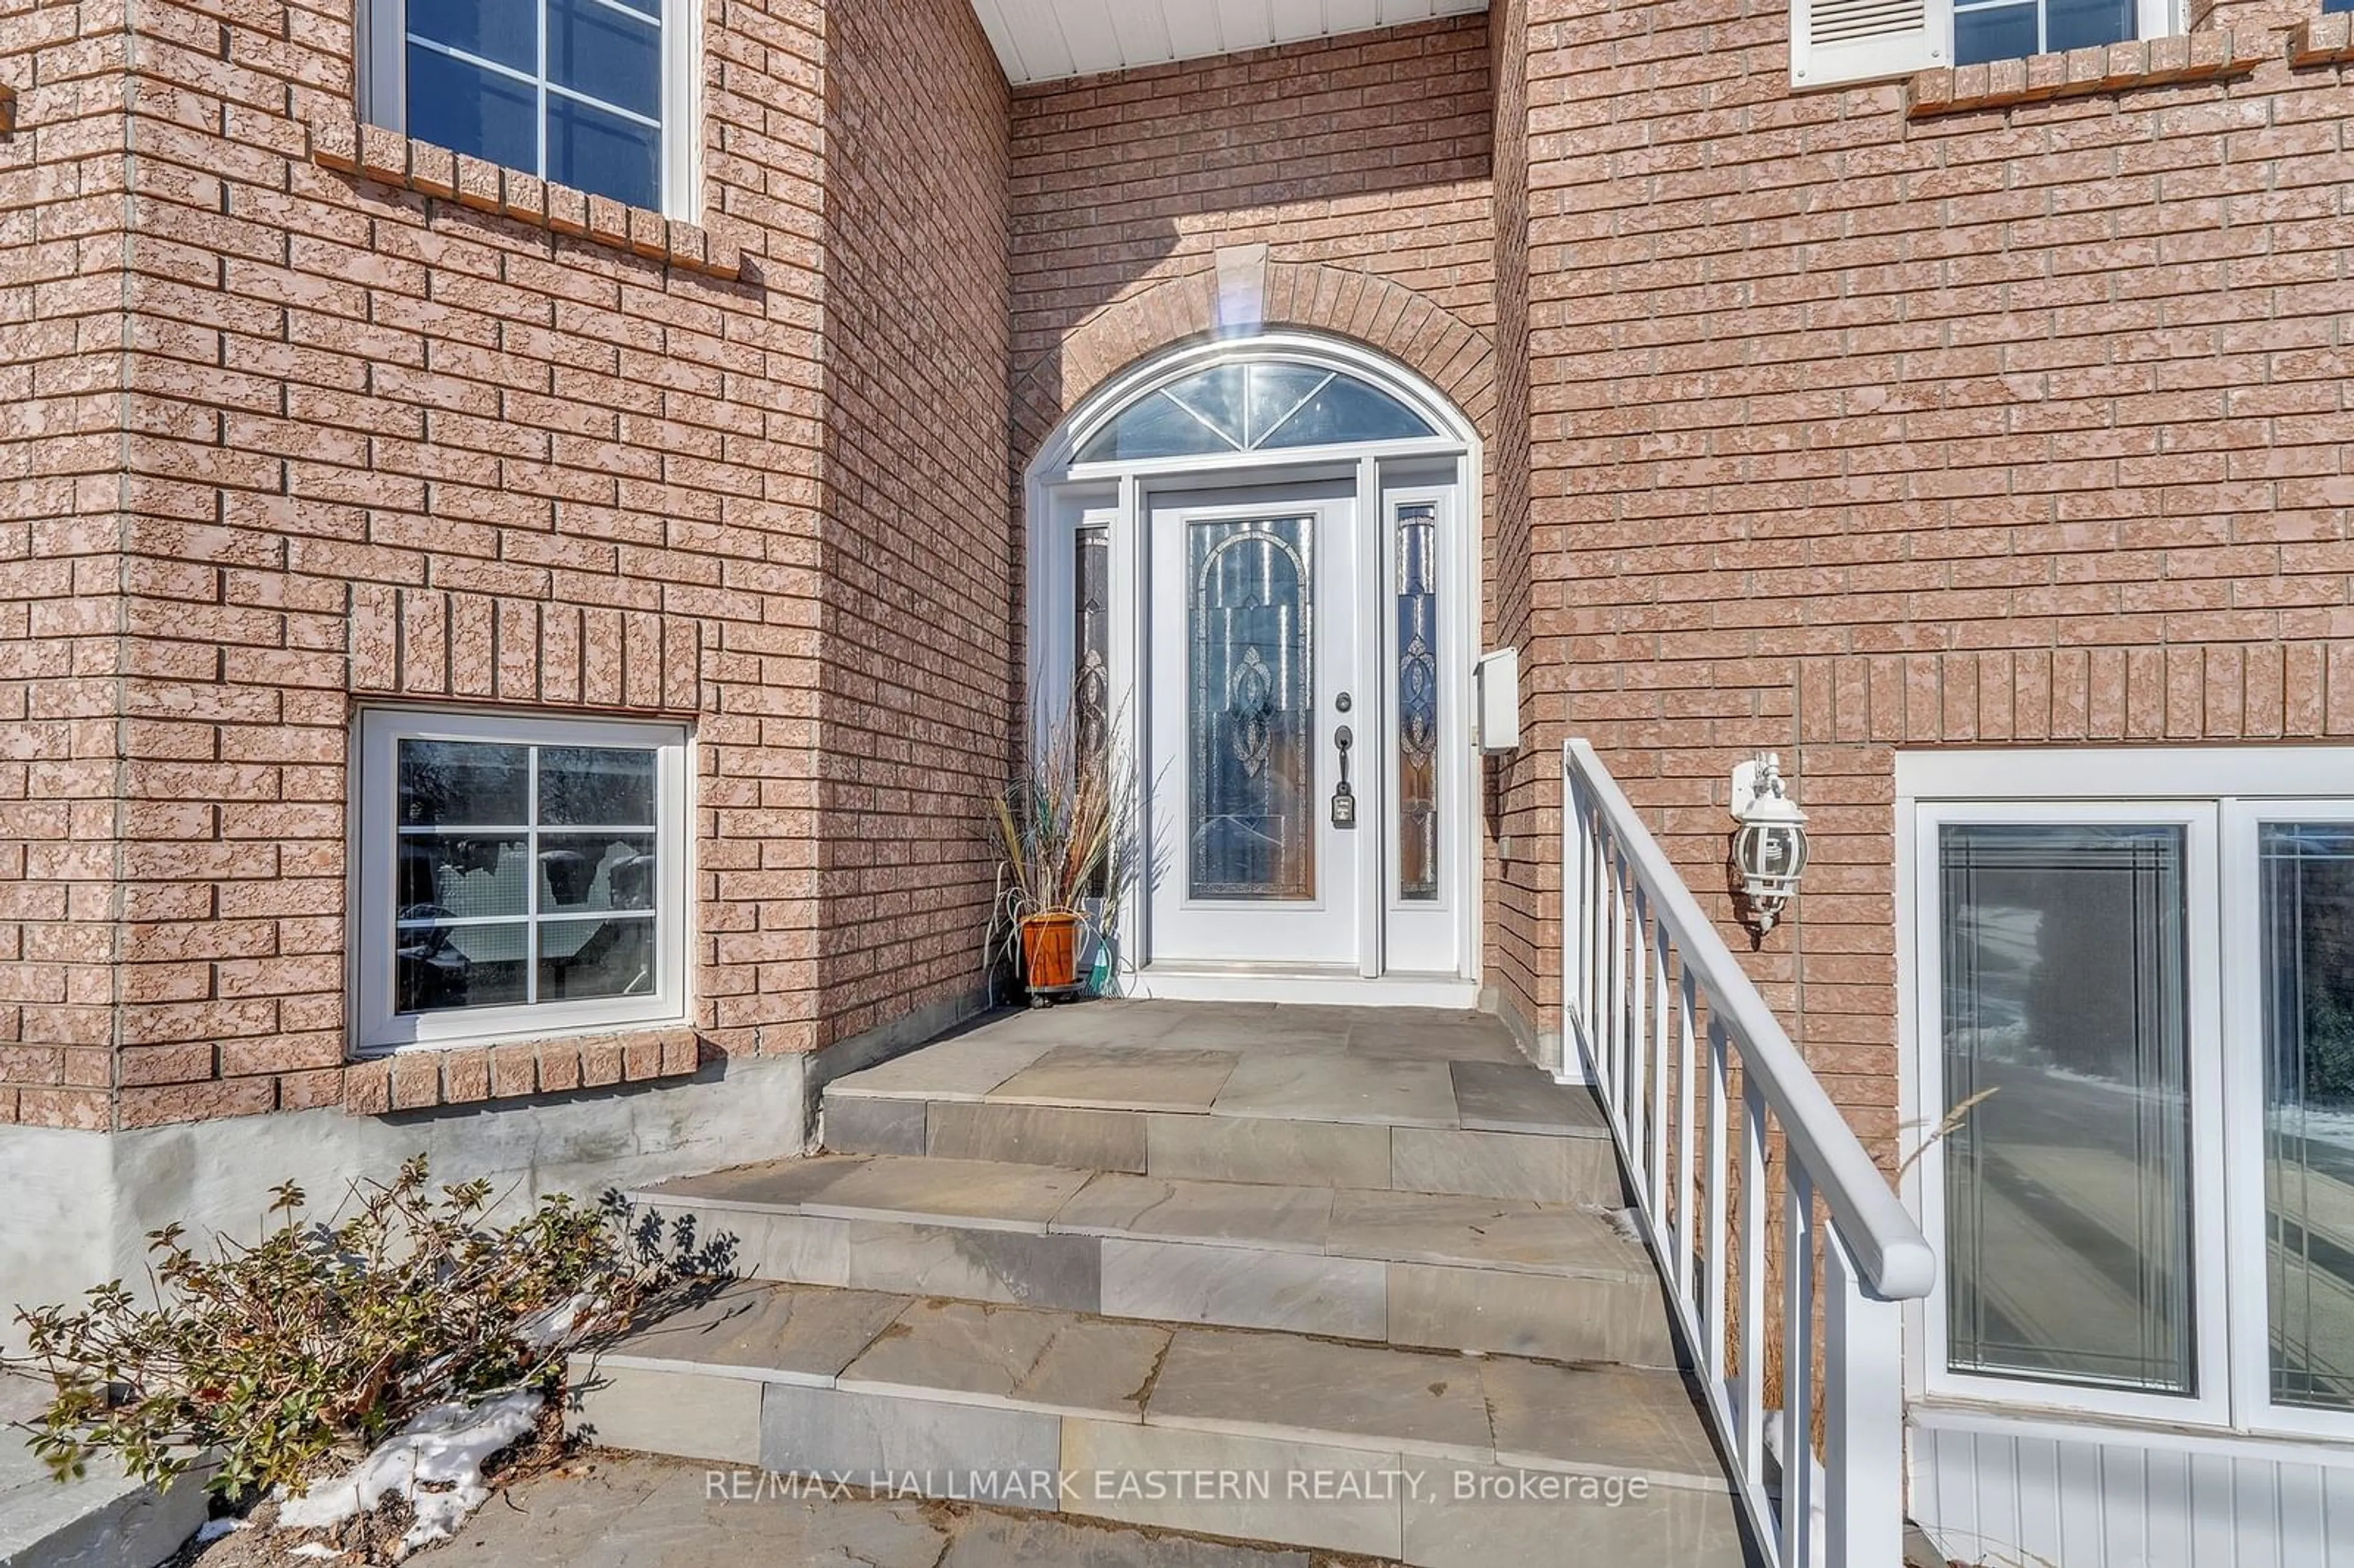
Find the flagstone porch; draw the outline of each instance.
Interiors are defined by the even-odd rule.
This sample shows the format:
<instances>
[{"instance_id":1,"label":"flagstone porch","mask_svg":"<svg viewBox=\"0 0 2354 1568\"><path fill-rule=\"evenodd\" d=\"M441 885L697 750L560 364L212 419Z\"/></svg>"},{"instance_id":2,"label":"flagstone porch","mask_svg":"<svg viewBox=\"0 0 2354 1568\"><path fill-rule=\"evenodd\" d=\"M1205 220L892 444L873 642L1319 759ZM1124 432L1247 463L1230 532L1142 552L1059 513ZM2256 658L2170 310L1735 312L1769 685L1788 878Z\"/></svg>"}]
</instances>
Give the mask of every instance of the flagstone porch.
<instances>
[{"instance_id":1,"label":"flagstone porch","mask_svg":"<svg viewBox=\"0 0 2354 1568\"><path fill-rule=\"evenodd\" d=\"M1438 1567L1629 1548L1679 1563L1740 1563L1745 1552L1724 1471L1681 1370L1652 1259L1624 1228L1613 1144L1593 1098L1529 1066L1492 1018L1396 1010L1105 1002L999 1016L825 1089L822 1154L664 1183L633 1197L738 1240L745 1280L602 1358L581 1416L608 1445L797 1473L914 1477L924 1490L1015 1489L1017 1503L1122 1523L1363 1554ZM1140 1477L1226 1477L1241 1494L1152 1496Z\"/></svg>"}]
</instances>

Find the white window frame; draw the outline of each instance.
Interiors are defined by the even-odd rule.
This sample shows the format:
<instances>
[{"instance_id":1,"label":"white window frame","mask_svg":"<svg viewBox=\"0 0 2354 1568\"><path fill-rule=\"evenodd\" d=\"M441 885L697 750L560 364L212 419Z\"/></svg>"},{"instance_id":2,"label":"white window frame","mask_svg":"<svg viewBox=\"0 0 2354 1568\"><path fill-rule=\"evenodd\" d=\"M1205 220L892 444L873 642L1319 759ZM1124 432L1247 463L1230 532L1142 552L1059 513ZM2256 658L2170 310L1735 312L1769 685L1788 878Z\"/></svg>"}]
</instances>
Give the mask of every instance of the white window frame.
<instances>
[{"instance_id":1,"label":"white window frame","mask_svg":"<svg viewBox=\"0 0 2354 1568\"><path fill-rule=\"evenodd\" d=\"M690 852L689 737L684 726L663 723L374 706L361 711L355 729L352 821L354 917L349 921L355 1050L360 1055L683 1023L689 1005ZM656 986L645 995L552 1002L508 1004L405 1015L396 1012L392 955L398 847L398 744L404 739L451 740L542 747L617 747L656 751Z\"/></svg>"},{"instance_id":2,"label":"white window frame","mask_svg":"<svg viewBox=\"0 0 2354 1568\"><path fill-rule=\"evenodd\" d=\"M2354 1414L2274 1404L2268 1348L2270 1312L2264 1160L2265 1097L2264 1037L2259 829L2264 822L2354 822L2354 799L2342 792L2333 798L2235 798L2222 803L2222 849L2227 920L2223 950L2227 993L2236 1003L2229 1023L2233 1036L2249 1044L2227 1058L2223 1091L2229 1180L2237 1197L2231 1222L2230 1287L2233 1319L2251 1328L2234 1338L2232 1372L2236 1387L2245 1392L2250 1428L2266 1432L2343 1439L2354 1436Z\"/></svg>"},{"instance_id":3,"label":"white window frame","mask_svg":"<svg viewBox=\"0 0 2354 1568\"><path fill-rule=\"evenodd\" d=\"M2123 41L2146 41L2172 35L2179 30L2177 0L2137 0L2136 30L2134 37ZM1958 18L1962 12L2006 8L2020 4L2021 0L1947 0L1946 30L1949 59L1958 60ZM2045 42L2050 0L2032 0L2038 23L2038 53L2052 52Z\"/></svg>"},{"instance_id":4,"label":"white window frame","mask_svg":"<svg viewBox=\"0 0 2354 1568\"><path fill-rule=\"evenodd\" d=\"M2187 1397L1948 1370L1944 1266L1930 1297L1907 1308L1909 1394L1946 1405L1997 1405L2278 1437L2354 1438L2354 1414L2279 1406L2271 1404L2263 1150L2264 1065L2260 1051L2225 1045L2262 1038L2256 831L2260 821L2354 821L2354 747L2244 747L1900 753L1896 759L1900 1050L1907 1155L1944 1114L1937 829L1950 822L2101 822L2185 825L2191 1150L2195 1394ZM1932 1147L1906 1172L1903 1197L1942 1255L1946 1233L1943 1154Z\"/></svg>"},{"instance_id":5,"label":"white window frame","mask_svg":"<svg viewBox=\"0 0 2354 1568\"><path fill-rule=\"evenodd\" d=\"M659 167L662 185L657 207L666 217L690 222L698 218L701 105L701 6L691 0L659 0L662 46ZM368 123L407 134L407 0L360 0L355 32L361 45L357 69L360 117ZM546 117L543 110L537 128L538 166L523 172L546 179ZM546 0L538 0L543 35ZM531 79L537 86L546 78L544 64L539 77ZM599 108L617 108L591 99Z\"/></svg>"}]
</instances>

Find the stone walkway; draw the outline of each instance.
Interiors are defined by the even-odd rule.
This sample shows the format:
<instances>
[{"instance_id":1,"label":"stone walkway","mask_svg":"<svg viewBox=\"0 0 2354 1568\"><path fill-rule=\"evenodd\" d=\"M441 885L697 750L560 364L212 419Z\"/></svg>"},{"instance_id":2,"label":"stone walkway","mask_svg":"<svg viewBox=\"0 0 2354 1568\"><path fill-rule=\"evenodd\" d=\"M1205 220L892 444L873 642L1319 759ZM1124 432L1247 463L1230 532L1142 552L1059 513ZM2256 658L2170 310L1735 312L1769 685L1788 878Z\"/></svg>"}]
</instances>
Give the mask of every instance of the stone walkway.
<instances>
[{"instance_id":1,"label":"stone walkway","mask_svg":"<svg viewBox=\"0 0 2354 1568\"><path fill-rule=\"evenodd\" d=\"M457 1540L417 1560L423 1568L1334 1568L1371 1564L1373 1560L1293 1550L1267 1551L950 1504L851 1497L819 1499L727 1496L730 1487L753 1488L752 1474L640 1456L599 1455L583 1474L561 1473L538 1478L492 1501ZM233 1536L198 1559L196 1568L237 1568L282 1560L256 1542Z\"/></svg>"}]
</instances>

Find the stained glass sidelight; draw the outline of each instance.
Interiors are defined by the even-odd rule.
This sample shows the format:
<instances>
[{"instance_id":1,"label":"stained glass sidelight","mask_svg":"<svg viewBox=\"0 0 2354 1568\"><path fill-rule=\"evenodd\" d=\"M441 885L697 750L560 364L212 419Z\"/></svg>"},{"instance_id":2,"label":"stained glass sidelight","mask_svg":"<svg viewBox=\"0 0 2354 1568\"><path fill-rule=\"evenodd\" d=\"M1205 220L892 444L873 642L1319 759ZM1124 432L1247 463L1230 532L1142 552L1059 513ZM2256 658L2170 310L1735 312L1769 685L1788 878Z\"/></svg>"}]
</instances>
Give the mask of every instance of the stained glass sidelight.
<instances>
[{"instance_id":1,"label":"stained glass sidelight","mask_svg":"<svg viewBox=\"0 0 2354 1568\"><path fill-rule=\"evenodd\" d=\"M1404 901L1429 902L1438 897L1437 741L1440 701L1437 656L1436 510L1431 503L1401 505L1396 514L1395 595L1397 652L1399 896Z\"/></svg>"},{"instance_id":2,"label":"stained glass sidelight","mask_svg":"<svg viewBox=\"0 0 2354 1568\"><path fill-rule=\"evenodd\" d=\"M1108 745L1109 718L1109 535L1105 526L1094 525L1078 528L1075 537L1074 584L1074 683L1072 700L1083 754L1100 759Z\"/></svg>"},{"instance_id":3,"label":"stained glass sidelight","mask_svg":"<svg viewBox=\"0 0 2354 1568\"><path fill-rule=\"evenodd\" d=\"M1313 752L1312 518L1267 519L1192 524L1188 542L1189 722L1191 818L1188 836L1191 897L1225 900L1306 900L1315 896L1314 847L1317 825Z\"/></svg>"}]
</instances>

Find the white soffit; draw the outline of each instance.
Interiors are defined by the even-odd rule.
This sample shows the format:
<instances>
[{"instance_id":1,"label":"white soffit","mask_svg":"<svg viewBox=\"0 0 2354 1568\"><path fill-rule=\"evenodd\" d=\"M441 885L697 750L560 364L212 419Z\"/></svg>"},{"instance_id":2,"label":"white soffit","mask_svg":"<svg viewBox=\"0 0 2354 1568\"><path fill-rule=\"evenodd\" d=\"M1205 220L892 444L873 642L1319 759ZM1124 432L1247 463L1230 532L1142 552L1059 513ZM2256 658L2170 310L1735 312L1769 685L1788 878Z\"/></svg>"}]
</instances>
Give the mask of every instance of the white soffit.
<instances>
[{"instance_id":1,"label":"white soffit","mask_svg":"<svg viewBox=\"0 0 2354 1568\"><path fill-rule=\"evenodd\" d=\"M1225 54L1486 10L1489 0L973 0L975 10L1012 83L1021 85Z\"/></svg>"}]
</instances>

